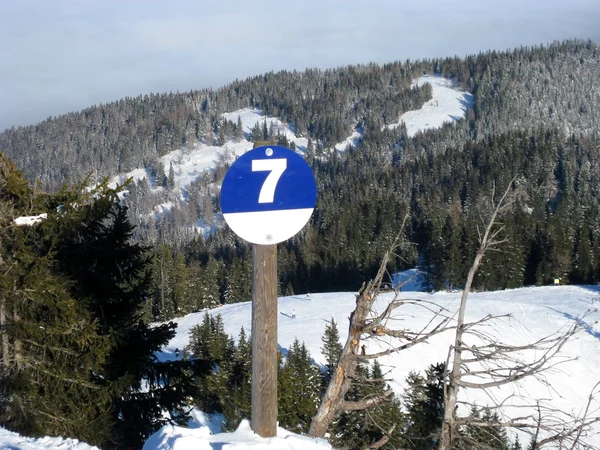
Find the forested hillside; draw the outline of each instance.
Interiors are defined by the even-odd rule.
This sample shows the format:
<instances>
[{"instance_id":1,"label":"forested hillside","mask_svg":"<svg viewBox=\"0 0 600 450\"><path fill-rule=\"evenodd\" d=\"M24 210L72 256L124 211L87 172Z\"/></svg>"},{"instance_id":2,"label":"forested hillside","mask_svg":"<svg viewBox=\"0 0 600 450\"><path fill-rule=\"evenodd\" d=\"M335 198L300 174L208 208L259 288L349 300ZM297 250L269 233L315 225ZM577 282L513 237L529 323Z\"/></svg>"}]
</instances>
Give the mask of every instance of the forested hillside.
<instances>
[{"instance_id":1,"label":"forested hillside","mask_svg":"<svg viewBox=\"0 0 600 450\"><path fill-rule=\"evenodd\" d=\"M56 189L67 180L81 178L93 170L97 176L108 176L145 166L169 190L169 176L156 160L172 151L198 143L219 145L240 138L240 124L224 119L222 114L250 106L290 124L298 135L308 138L307 158L318 181L318 204L311 222L299 235L279 246L281 293L355 289L371 274L405 214L410 214L410 235L415 245L393 264L398 268L419 264L428 271L429 288L460 287L477 244L478 228L494 193L504 190L513 177L513 208L502 217L508 241L501 252L490 255L475 284L479 290L548 283L559 277L563 282L586 283L600 282L600 179L600 48L593 42L569 41L546 46L452 58L345 67L334 69L270 73L233 83L220 89L129 98L48 120L35 126L8 130L0 135L0 148L32 179L39 179L47 189ZM249 299L250 248L226 230L218 229L206 237L179 232L186 223L218 212L218 184L227 166L226 160L221 168L198 178L183 201L189 207L174 209L156 224L141 226L136 237L155 244L152 317L167 318L223 302ZM475 99L464 120L409 137L404 127L387 129L405 111L417 109L431 98L430 86L415 88L410 84L423 73L451 77ZM133 222L142 225L140 216L147 213L131 198L142 197L147 187L141 183L132 186L129 202ZM362 131L357 148L343 152L329 151L335 144L346 139L356 128ZM282 140L265 126L250 138Z\"/></svg>"}]
</instances>

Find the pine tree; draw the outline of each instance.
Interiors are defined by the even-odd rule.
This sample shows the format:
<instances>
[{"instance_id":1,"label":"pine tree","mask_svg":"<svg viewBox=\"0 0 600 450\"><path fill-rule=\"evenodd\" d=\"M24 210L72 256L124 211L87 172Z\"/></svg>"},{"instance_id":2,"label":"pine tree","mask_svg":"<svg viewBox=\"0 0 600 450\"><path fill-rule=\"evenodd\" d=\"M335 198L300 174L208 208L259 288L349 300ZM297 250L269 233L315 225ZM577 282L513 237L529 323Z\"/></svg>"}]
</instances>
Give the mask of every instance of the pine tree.
<instances>
[{"instance_id":1,"label":"pine tree","mask_svg":"<svg viewBox=\"0 0 600 450\"><path fill-rule=\"evenodd\" d=\"M367 448L373 443L378 441L384 433L391 429L394 424L403 422L400 404L392 394L386 401L368 409L342 412L332 423L330 432L332 436L331 441L334 446L345 446L351 448ZM375 363L372 369L359 363L356 373L356 377L351 388L346 395L345 401L358 401L384 392L388 387L383 379L383 374L380 365ZM389 444L392 449L400 442L400 430L395 430L392 435Z\"/></svg>"},{"instance_id":2,"label":"pine tree","mask_svg":"<svg viewBox=\"0 0 600 450\"><path fill-rule=\"evenodd\" d=\"M226 303L235 303L249 300L252 296L252 290L251 265L249 260L244 258L239 258L234 256L229 268L226 278L226 286L224 295Z\"/></svg>"},{"instance_id":3,"label":"pine tree","mask_svg":"<svg viewBox=\"0 0 600 450\"><path fill-rule=\"evenodd\" d=\"M68 292L68 279L58 272L54 258L57 244L57 228L62 216L55 210L46 208L47 195L31 190L23 175L0 153L0 265L3 275L0 279L0 312L3 327L0 331L2 341L0 375L2 384L0 423L24 434L37 436L58 435L78 437L93 443L101 443L109 434L112 419L109 412L111 403L109 388L103 385L96 375L105 363L110 346L109 340L98 334L97 324L90 315ZM48 218L32 226L16 227L13 221L17 216L43 213L48 214Z\"/></svg>"},{"instance_id":4,"label":"pine tree","mask_svg":"<svg viewBox=\"0 0 600 450\"><path fill-rule=\"evenodd\" d=\"M120 445L138 448L148 435L164 422L163 411L180 412L189 391L185 375L175 367L158 364L154 354L173 334L173 324L150 328L139 319L147 293L149 270L145 249L130 242L132 228L118 199L119 191L107 188L106 182L90 190L85 182L52 195L37 193L27 187L23 178L12 170L11 175L0 182L0 204L9 202L16 213L45 212L48 218L30 228L10 227L11 231L1 239L2 251L16 278L4 277L0 285L0 297L5 315L10 310L12 321L3 333L3 343L9 344L3 361L14 365L9 372L4 372L9 403L4 405L3 418L17 428L33 434L62 434L83 439L110 448ZM141 383L145 378L146 386L142 392ZM9 296L1 293L10 287ZM0 164L2 170L10 165Z\"/></svg>"},{"instance_id":5,"label":"pine tree","mask_svg":"<svg viewBox=\"0 0 600 450\"><path fill-rule=\"evenodd\" d=\"M61 199L60 204L50 205L56 208L62 205L66 219L57 248L57 257L61 270L73 280L70 291L92 315L98 324L99 333L111 342L111 348L105 365L97 375L112 387L112 419L115 424L111 431L110 441L133 447L139 446L147 436L167 421L163 414L164 410L178 412L181 421L186 418L182 408L186 401L187 378L183 373L174 373L173 366L158 363L155 354L174 334L175 325L171 323L151 327L141 320L141 312L150 288L151 278L150 261L146 248L131 242L133 228L127 218L126 208L119 203L118 191L107 188L104 183L87 193L87 203L67 203ZM114 445L107 442L103 445L108 448Z\"/></svg>"},{"instance_id":6,"label":"pine tree","mask_svg":"<svg viewBox=\"0 0 600 450\"><path fill-rule=\"evenodd\" d=\"M511 446L505 428L494 425L500 422L499 415L495 412L491 412L488 407L483 409L483 415L481 415L481 410L474 405L471 410L471 418L490 424L486 426L472 425L467 425L465 431L465 437L462 438L471 444L478 444L490 449L503 450L510 450Z\"/></svg>"},{"instance_id":7,"label":"pine tree","mask_svg":"<svg viewBox=\"0 0 600 450\"><path fill-rule=\"evenodd\" d=\"M417 450L424 450L436 447L440 435L443 416L443 388L444 364L429 365L424 377L412 371L407 378L408 387L403 397L405 408L407 412L405 429L403 434L408 447Z\"/></svg>"},{"instance_id":8,"label":"pine tree","mask_svg":"<svg viewBox=\"0 0 600 450\"><path fill-rule=\"evenodd\" d=\"M221 303L220 292L220 265L218 261L211 256L203 269L201 278L200 289L200 293L202 300L202 306L205 308L212 308L216 307Z\"/></svg>"},{"instance_id":9,"label":"pine tree","mask_svg":"<svg viewBox=\"0 0 600 450\"><path fill-rule=\"evenodd\" d=\"M240 142L242 141L244 137L243 130L243 126L242 121L240 116L238 114L237 122L235 130L235 138L236 142Z\"/></svg>"},{"instance_id":10,"label":"pine tree","mask_svg":"<svg viewBox=\"0 0 600 450\"><path fill-rule=\"evenodd\" d=\"M233 354L232 361L229 370L229 374L227 384L227 398L224 404L223 410L226 420L226 427L230 429L236 429L242 419L249 419L251 415L251 343L250 336L247 336L243 326L239 334L237 346Z\"/></svg>"},{"instance_id":11,"label":"pine tree","mask_svg":"<svg viewBox=\"0 0 600 450\"><path fill-rule=\"evenodd\" d=\"M585 221L583 224L577 231L574 257L573 258L573 268L569 277L572 282L578 284L586 284L591 282L593 278L593 266L591 249L589 235L589 230Z\"/></svg>"},{"instance_id":12,"label":"pine tree","mask_svg":"<svg viewBox=\"0 0 600 450\"><path fill-rule=\"evenodd\" d=\"M515 440L512 447L512 450L523 450L521 445L520 442L519 437L520 436L516 435Z\"/></svg>"},{"instance_id":13,"label":"pine tree","mask_svg":"<svg viewBox=\"0 0 600 450\"><path fill-rule=\"evenodd\" d=\"M278 376L278 386L279 420L281 424L295 431L307 432L310 425L310 421L318 406L321 389L319 375L319 370L313 363L309 353L304 344L295 339L286 356L285 363L281 366Z\"/></svg>"},{"instance_id":14,"label":"pine tree","mask_svg":"<svg viewBox=\"0 0 600 450\"><path fill-rule=\"evenodd\" d=\"M325 385L327 384L337 365L342 352L343 347L340 341L340 337L336 322L332 316L331 321L326 325L325 332L322 338L323 346L321 349L322 353L325 358L326 364L325 370L323 375Z\"/></svg>"},{"instance_id":15,"label":"pine tree","mask_svg":"<svg viewBox=\"0 0 600 450\"><path fill-rule=\"evenodd\" d=\"M38 436L49 435L61 435L77 437L92 443L101 443L110 433L112 418L110 414L110 391L96 375L105 364L110 346L109 340L98 334L98 327L94 319L68 292L68 279L57 270L55 256L58 243L59 225L63 219L63 212L47 206L53 200L44 193L34 191L14 164L0 154L0 263L3 275L0 279L1 364L0 369L1 388L0 423L24 434ZM48 214L46 219L32 226L16 227L13 220L21 215Z\"/></svg>"},{"instance_id":16,"label":"pine tree","mask_svg":"<svg viewBox=\"0 0 600 450\"><path fill-rule=\"evenodd\" d=\"M171 160L169 168L167 183L167 186L169 190L173 190L175 187L175 174L173 164Z\"/></svg>"}]
</instances>

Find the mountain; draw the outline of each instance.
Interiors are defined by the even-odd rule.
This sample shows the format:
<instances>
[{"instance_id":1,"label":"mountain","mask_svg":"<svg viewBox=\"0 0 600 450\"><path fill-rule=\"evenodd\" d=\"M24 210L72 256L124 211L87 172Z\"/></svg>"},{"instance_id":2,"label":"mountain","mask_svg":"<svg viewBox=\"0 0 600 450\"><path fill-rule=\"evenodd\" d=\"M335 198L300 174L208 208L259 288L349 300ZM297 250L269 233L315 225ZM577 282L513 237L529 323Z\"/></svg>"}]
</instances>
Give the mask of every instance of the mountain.
<instances>
[{"instance_id":1,"label":"mountain","mask_svg":"<svg viewBox=\"0 0 600 450\"><path fill-rule=\"evenodd\" d=\"M217 89L177 94L154 94L121 100L0 133L0 148L32 177L51 190L69 179L84 177L92 171L95 178L106 176L122 181L129 175L136 180L125 197L138 240L167 247L155 250L159 265L179 260L177 273L212 273L211 301L225 303L237 302L244 292L234 287L245 276L250 259L248 246L219 225L219 186L232 158L251 147L251 142L269 139L303 152L315 175L319 192L314 216L301 233L280 246L280 288L283 293L357 289L361 281L372 276L404 216L409 213L408 239L416 245L392 262L394 271L420 265L428 274L426 284L433 289L461 286L478 239L477 229L495 195L513 181L513 207L503 218L508 244L474 280L478 290L550 284L558 277L564 282L593 283L600 281L600 101L600 52L596 42L573 40L549 45L449 58L351 66L326 70L284 71L252 77ZM155 295L153 317L163 319L209 306L209 300L169 290L175 276L163 271ZM442 89L454 105L446 111Z\"/></svg>"}]
</instances>

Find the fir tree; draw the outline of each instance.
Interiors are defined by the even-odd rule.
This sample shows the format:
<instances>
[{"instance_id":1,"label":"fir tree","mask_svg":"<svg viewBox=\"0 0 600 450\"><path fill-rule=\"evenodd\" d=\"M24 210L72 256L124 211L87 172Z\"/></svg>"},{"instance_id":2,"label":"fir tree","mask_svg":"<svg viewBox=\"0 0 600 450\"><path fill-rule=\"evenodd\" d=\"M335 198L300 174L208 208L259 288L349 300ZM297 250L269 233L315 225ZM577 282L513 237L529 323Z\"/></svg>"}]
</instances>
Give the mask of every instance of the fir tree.
<instances>
[{"instance_id":1,"label":"fir tree","mask_svg":"<svg viewBox=\"0 0 600 450\"><path fill-rule=\"evenodd\" d=\"M486 448L498 450L510 450L512 446L509 441L507 434L504 428L494 424L498 424L500 420L498 414L495 412L492 413L488 408L483 408L483 416L480 410L474 405L471 410L471 419L489 424L490 425L472 425L470 424L465 427L465 434L463 440L472 445L480 445Z\"/></svg>"},{"instance_id":2,"label":"fir tree","mask_svg":"<svg viewBox=\"0 0 600 450\"><path fill-rule=\"evenodd\" d=\"M57 270L55 256L59 224L64 217L54 209L47 207L48 196L33 191L13 164L0 153L0 265L4 274L0 279L1 358L0 377L2 384L0 423L23 434L36 436L59 435L75 437L99 444L109 437L112 424L110 386L106 386L97 375L106 363L110 347L108 338L99 334L97 322L68 291L69 280ZM48 218L32 226L16 227L13 221L17 216L43 213L48 214Z\"/></svg>"},{"instance_id":3,"label":"fir tree","mask_svg":"<svg viewBox=\"0 0 600 450\"><path fill-rule=\"evenodd\" d=\"M114 424L110 441L136 448L156 429L166 422L163 410L177 412L182 420L186 417L182 409L187 395L186 378L183 372L174 377L171 366L158 363L155 354L174 334L174 323L151 327L141 320L141 313L151 282L150 260L145 248L130 241L133 229L127 218L126 209L118 202L118 192L101 185L87 193L88 202L67 203L62 199L51 207L63 206L66 219L57 248L57 257L61 270L73 280L70 291L90 312L98 324L99 332L111 342L111 349L103 369L98 374L105 382L110 384L112 392L112 416ZM114 445L107 442L103 445L108 448Z\"/></svg>"},{"instance_id":4,"label":"fir tree","mask_svg":"<svg viewBox=\"0 0 600 450\"><path fill-rule=\"evenodd\" d=\"M118 190L107 189L106 182L91 190L84 183L51 195L34 194L21 182L14 183L11 176L2 184L3 200L18 206L17 198L27 196L28 212L45 212L49 217L30 229L12 227L15 234L3 237L1 245L14 247L7 262L14 266L15 279L3 278L1 287L11 286L13 294L5 297L13 321L7 329L9 348L17 373L22 370L17 384L8 379L9 397L17 401L19 414L8 404L4 412L6 421L31 433L59 433L76 437L110 448L124 445L132 448L139 447L148 435L164 422L163 411L180 412L189 391L186 376L175 367L158 364L154 354L173 334L172 324L150 328L139 319L146 298L149 279L149 267L144 248L130 242L132 228L127 219L125 209L118 201ZM18 295L19 288L27 289L27 295ZM143 379L147 385L142 392Z\"/></svg>"},{"instance_id":5,"label":"fir tree","mask_svg":"<svg viewBox=\"0 0 600 450\"><path fill-rule=\"evenodd\" d=\"M327 384L337 365L342 352L343 347L340 341L340 337L336 322L332 316L331 321L326 325L325 332L322 338L323 346L321 349L322 353L325 358L326 364L324 374L325 385Z\"/></svg>"},{"instance_id":6,"label":"fir tree","mask_svg":"<svg viewBox=\"0 0 600 450\"><path fill-rule=\"evenodd\" d=\"M319 369L314 365L309 353L304 344L295 339L286 356L286 360L278 374L278 384L279 420L282 425L296 431L307 432L310 425L310 421L318 406L321 387L319 376Z\"/></svg>"},{"instance_id":7,"label":"fir tree","mask_svg":"<svg viewBox=\"0 0 600 450\"><path fill-rule=\"evenodd\" d=\"M436 448L440 436L443 417L443 388L444 364L429 365L424 377L414 372L410 373L407 379L408 386L403 397L405 408L407 412L405 429L403 435L408 447L417 450Z\"/></svg>"}]
</instances>

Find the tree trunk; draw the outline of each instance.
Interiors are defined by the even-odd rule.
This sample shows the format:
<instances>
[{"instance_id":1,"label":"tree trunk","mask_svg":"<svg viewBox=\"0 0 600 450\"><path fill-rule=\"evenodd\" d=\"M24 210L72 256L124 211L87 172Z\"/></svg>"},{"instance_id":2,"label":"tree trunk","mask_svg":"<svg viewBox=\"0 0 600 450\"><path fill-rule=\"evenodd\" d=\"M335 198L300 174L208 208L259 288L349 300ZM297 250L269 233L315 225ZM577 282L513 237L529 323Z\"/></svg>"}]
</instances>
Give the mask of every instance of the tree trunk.
<instances>
[{"instance_id":1,"label":"tree trunk","mask_svg":"<svg viewBox=\"0 0 600 450\"><path fill-rule=\"evenodd\" d=\"M9 340L8 336L6 332L6 326L7 322L6 317L6 312L5 310L6 306L4 300L0 298L0 325L1 347L0 349L1 353L2 369L7 370L10 362L9 349Z\"/></svg>"},{"instance_id":2,"label":"tree trunk","mask_svg":"<svg viewBox=\"0 0 600 450\"><path fill-rule=\"evenodd\" d=\"M308 434L313 437L324 437L328 427L338 413L352 382L356 375L358 349L364 325L372 306L373 300L373 287L378 285L381 278L378 276L374 282L370 282L357 296L357 306L350 318L349 334L338 364L328 385L326 392L316 413L312 418ZM385 269L388 259L387 254L381 267Z\"/></svg>"},{"instance_id":3,"label":"tree trunk","mask_svg":"<svg viewBox=\"0 0 600 450\"><path fill-rule=\"evenodd\" d=\"M498 204L494 209L487 224L485 232L481 239L479 248L469 272L462 295L458 314L455 338L452 369L449 373L447 383L444 389L444 418L442 426L442 434L439 445L439 450L448 450L452 449L453 434L455 431L455 423L458 389L459 389L458 382L460 378L462 366L462 361L463 337L465 326L465 318L467 299L471 289L473 280L484 255L486 250L499 242L493 240L498 232L492 234L492 229L494 226L496 218L509 191L512 185L512 180Z\"/></svg>"},{"instance_id":4,"label":"tree trunk","mask_svg":"<svg viewBox=\"0 0 600 450\"><path fill-rule=\"evenodd\" d=\"M15 339L13 345L14 351L13 349L14 354L13 356L17 371L20 370L22 365L21 342L17 339ZM13 318L13 323L17 324L20 320L20 318L16 305L14 305Z\"/></svg>"}]
</instances>

